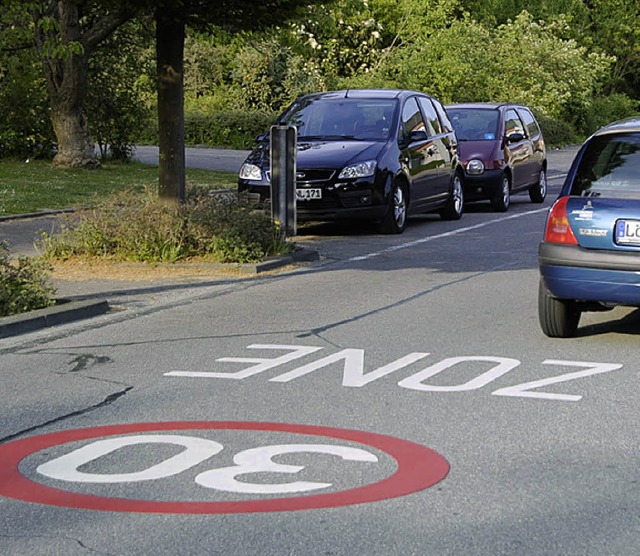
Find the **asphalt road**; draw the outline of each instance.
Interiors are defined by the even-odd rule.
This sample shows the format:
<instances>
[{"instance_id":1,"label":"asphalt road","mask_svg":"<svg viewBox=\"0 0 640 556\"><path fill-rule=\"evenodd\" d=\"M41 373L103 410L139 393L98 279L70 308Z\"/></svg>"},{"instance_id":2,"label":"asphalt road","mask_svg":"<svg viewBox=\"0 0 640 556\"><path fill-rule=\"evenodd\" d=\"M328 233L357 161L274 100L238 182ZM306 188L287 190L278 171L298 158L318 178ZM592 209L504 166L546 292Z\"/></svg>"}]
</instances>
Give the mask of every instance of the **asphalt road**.
<instances>
[{"instance_id":1,"label":"asphalt road","mask_svg":"<svg viewBox=\"0 0 640 556\"><path fill-rule=\"evenodd\" d=\"M402 236L382 236L361 228L323 224L303 225L296 240L321 252L322 261L276 275L213 285L194 296L22 336L0 344L0 518L0 553L11 555L79 554L406 555L633 555L640 552L640 490L638 484L638 311L622 309L585 316L575 340L550 340L538 328L536 252L547 209L558 190L565 166L553 163L549 198L543 206L530 204L526 195L515 196L508 214L493 213L483 203L470 208L460 222L445 222L432 215L412 219Z\"/></svg>"},{"instance_id":2,"label":"asphalt road","mask_svg":"<svg viewBox=\"0 0 640 556\"><path fill-rule=\"evenodd\" d=\"M193 168L237 172L249 153L249 151L226 149L219 149L192 147L185 148L185 162L187 166ZM159 154L158 146L137 146L134 152L134 158L139 161L148 164L158 164Z\"/></svg>"}]
</instances>

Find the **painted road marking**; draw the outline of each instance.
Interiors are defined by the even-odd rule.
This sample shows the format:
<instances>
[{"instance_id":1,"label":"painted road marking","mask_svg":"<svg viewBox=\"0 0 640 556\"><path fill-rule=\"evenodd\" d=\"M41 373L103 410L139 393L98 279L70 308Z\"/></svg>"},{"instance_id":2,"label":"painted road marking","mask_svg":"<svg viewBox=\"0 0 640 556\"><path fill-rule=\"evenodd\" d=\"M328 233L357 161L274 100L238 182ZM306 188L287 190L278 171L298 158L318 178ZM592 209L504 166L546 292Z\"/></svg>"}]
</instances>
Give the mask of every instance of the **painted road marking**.
<instances>
[{"instance_id":1,"label":"painted road marking","mask_svg":"<svg viewBox=\"0 0 640 556\"><path fill-rule=\"evenodd\" d=\"M542 212L549 212L549 207L533 210L521 213L517 213L506 216L485 221L478 224L457 229L446 232L391 246L379 251L346 259L342 262L355 262L374 258L392 252L440 239L464 233L491 225L509 220L523 217Z\"/></svg>"},{"instance_id":2,"label":"painted road marking","mask_svg":"<svg viewBox=\"0 0 640 556\"><path fill-rule=\"evenodd\" d=\"M520 366L522 362L517 359L495 356L468 355L447 358L426 367L397 382L400 387L423 392L462 392L476 390L486 386ZM365 353L363 349L347 348L270 378L269 382L286 383L321 369L342 367L342 387L361 387L394 373L430 356L429 352L414 352L373 370L365 372ZM242 380L278 367L319 351L322 347L272 344L250 344L246 349L263 350L283 350L291 352L277 357L224 357L214 360L221 363L250 363L250 366L237 371L209 371L203 370L171 371L163 374L169 377L202 378L213 378ZM492 395L575 402L582 399L582 395L535 391L534 389L588 377L621 369L623 364L610 363L547 359L541 364L556 367L583 367L583 370L561 374L494 390ZM455 379L457 369L478 372L477 376L461 384L439 385L429 384L428 379L446 372Z\"/></svg>"},{"instance_id":3,"label":"painted road marking","mask_svg":"<svg viewBox=\"0 0 640 556\"><path fill-rule=\"evenodd\" d=\"M317 426L275 423L217 421L125 424L57 432L10 442L0 447L0 495L27 502L80 509L125 512L201 514L272 512L336 507L378 501L406 495L425 489L444 479L450 469L447 460L435 451L413 442L382 434ZM66 452L39 465L33 474L74 485L121 483L135 483L143 481L167 481L206 461L209 468L196 476L195 482L206 489L256 496L250 500L216 501L164 501L98 496L46 485L22 474L19 468L31 456L41 456L43 450L71 445ZM393 459L397 467L392 474L380 480L353 488L304 496L264 499L261 495L301 493L327 488L332 484L312 481L261 483L256 479L238 481L236 477L258 473L295 474L305 467L274 462L272 458L283 454L304 453L332 455L344 460L372 465L379 461L371 449L383 452ZM294 443L253 447L239 452L233 458L234 466L215 467L215 456L224 448L219 442L198 437L198 431L252 431L290 434L294 440L299 435L319 437L319 443ZM127 446L147 446L151 449L155 444L170 444L184 448L181 452L143 469L125 473L95 473L78 468ZM340 441L358 443L361 447L339 445ZM162 486L158 486L158 492L166 492ZM176 431L190 431L184 435Z\"/></svg>"}]
</instances>

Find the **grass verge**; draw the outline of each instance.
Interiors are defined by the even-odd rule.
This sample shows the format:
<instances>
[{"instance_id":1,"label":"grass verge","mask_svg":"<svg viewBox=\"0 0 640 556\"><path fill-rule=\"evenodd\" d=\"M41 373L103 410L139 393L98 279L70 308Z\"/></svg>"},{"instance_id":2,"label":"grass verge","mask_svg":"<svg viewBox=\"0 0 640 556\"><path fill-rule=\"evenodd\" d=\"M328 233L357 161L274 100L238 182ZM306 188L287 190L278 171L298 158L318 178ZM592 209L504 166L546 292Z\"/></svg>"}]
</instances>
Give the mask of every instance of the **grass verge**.
<instances>
[{"instance_id":1,"label":"grass verge","mask_svg":"<svg viewBox=\"0 0 640 556\"><path fill-rule=\"evenodd\" d=\"M29 161L7 160L0 160L0 216L39 212L45 210L65 209L81 205L89 205L123 191L143 192L148 188L158 188L158 167L135 162L127 163L103 163L101 168L94 170L53 168L50 161L38 160ZM196 169L186 169L187 189L201 187L216 189L235 188L237 183L237 174L233 172L211 171Z\"/></svg>"}]
</instances>

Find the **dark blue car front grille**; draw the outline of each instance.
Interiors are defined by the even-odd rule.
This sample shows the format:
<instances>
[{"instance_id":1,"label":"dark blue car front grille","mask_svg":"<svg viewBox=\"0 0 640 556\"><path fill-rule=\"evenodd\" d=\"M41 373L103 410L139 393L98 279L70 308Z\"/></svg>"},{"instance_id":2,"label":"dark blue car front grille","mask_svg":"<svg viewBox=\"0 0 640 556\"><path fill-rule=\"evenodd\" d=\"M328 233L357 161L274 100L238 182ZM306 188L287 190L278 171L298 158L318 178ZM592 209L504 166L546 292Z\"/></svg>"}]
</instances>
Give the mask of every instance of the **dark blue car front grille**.
<instances>
[{"instance_id":1,"label":"dark blue car front grille","mask_svg":"<svg viewBox=\"0 0 640 556\"><path fill-rule=\"evenodd\" d=\"M296 180L298 184L307 183L311 183L318 184L322 182L329 182L333 177L336 171L332 169L298 169L296 173Z\"/></svg>"}]
</instances>

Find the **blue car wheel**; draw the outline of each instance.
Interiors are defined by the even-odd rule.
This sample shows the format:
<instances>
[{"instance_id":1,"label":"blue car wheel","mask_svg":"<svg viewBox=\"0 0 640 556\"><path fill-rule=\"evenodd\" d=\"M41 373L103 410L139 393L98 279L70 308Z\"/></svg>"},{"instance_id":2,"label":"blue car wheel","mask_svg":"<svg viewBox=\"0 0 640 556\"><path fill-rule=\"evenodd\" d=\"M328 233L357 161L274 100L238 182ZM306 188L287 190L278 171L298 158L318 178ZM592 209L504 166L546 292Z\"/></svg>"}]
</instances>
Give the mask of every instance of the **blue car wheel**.
<instances>
[{"instance_id":1,"label":"blue car wheel","mask_svg":"<svg viewBox=\"0 0 640 556\"><path fill-rule=\"evenodd\" d=\"M575 336L580 318L581 314L581 308L577 301L569 300L561 300L553 297L544 284L542 279L539 283L538 306L539 320L541 328L544 334L549 337L560 338L569 338Z\"/></svg>"}]
</instances>

